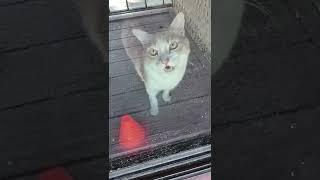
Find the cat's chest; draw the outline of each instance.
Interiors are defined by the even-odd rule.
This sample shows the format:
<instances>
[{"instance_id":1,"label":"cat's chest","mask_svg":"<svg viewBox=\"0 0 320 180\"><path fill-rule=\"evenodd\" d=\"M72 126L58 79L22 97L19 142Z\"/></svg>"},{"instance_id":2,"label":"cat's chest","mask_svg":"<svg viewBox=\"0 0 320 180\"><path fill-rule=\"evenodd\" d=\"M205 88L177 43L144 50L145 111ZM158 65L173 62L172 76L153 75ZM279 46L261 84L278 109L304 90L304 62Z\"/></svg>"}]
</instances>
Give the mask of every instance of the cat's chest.
<instances>
[{"instance_id":1,"label":"cat's chest","mask_svg":"<svg viewBox=\"0 0 320 180\"><path fill-rule=\"evenodd\" d=\"M185 70L183 69L178 69L180 70L175 70L171 72L167 73L156 73L151 70L149 72L148 69L146 74L147 76L147 83L155 88L160 89L171 89L175 87L182 79L184 75Z\"/></svg>"}]
</instances>

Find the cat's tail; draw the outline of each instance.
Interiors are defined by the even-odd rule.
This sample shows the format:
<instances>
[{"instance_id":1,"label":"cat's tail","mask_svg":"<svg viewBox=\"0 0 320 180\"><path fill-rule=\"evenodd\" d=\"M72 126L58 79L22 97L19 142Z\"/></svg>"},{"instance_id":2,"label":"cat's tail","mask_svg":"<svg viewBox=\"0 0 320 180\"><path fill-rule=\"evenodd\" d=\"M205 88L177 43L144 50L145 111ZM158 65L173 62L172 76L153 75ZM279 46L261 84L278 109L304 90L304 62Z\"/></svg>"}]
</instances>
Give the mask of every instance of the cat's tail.
<instances>
[{"instance_id":1,"label":"cat's tail","mask_svg":"<svg viewBox=\"0 0 320 180\"><path fill-rule=\"evenodd\" d=\"M138 40L133 34L131 29L127 29L125 28L121 30L121 38L123 46L129 58L133 63L136 71L142 81L144 81L143 68L143 49L141 44L139 43L138 42L139 46L137 46L137 42Z\"/></svg>"}]
</instances>

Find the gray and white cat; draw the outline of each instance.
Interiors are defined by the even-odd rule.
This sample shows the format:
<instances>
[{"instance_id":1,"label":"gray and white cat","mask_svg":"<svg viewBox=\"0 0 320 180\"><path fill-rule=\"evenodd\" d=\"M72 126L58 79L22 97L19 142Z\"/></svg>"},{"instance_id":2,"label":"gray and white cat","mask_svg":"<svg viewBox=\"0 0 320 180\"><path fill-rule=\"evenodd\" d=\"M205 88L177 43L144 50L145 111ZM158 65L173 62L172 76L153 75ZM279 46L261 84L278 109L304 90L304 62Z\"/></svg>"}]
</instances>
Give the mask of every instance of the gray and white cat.
<instances>
[{"instance_id":1,"label":"gray and white cat","mask_svg":"<svg viewBox=\"0 0 320 180\"><path fill-rule=\"evenodd\" d=\"M133 61L137 72L144 84L149 97L151 109L150 111L151 115L157 115L159 111L158 108L158 104L157 95L162 91L162 97L165 102L169 102L171 99L170 93L179 83L182 79L185 73L188 61L188 57L190 52L190 46L188 38L185 35L185 31L184 27L185 21L183 13L179 13L171 23L167 31L163 32L159 32L153 35L138 29L133 29L132 32L143 45L144 58L139 61Z\"/></svg>"}]
</instances>

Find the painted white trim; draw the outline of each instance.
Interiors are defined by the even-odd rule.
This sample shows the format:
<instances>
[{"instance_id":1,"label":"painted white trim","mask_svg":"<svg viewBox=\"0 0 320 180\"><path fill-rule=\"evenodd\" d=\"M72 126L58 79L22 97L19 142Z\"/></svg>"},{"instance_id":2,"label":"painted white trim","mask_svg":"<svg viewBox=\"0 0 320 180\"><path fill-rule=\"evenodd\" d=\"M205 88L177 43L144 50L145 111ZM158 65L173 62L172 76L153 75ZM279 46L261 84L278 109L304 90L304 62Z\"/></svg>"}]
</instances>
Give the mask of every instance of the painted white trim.
<instances>
[{"instance_id":1,"label":"painted white trim","mask_svg":"<svg viewBox=\"0 0 320 180\"><path fill-rule=\"evenodd\" d=\"M136 17L149 15L156 14L160 13L169 12L170 9L172 9L172 7L167 7L165 8L153 9L140 11L127 13L114 15L109 16L109 22L112 21L124 19Z\"/></svg>"}]
</instances>

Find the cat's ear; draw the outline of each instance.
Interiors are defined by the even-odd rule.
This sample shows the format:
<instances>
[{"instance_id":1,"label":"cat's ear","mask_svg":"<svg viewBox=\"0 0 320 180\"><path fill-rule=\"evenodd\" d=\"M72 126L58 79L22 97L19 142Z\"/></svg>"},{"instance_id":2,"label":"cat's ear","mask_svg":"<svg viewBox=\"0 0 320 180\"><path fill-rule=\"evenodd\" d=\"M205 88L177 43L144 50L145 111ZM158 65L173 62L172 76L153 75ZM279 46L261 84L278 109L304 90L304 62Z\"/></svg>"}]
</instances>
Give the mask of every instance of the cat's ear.
<instances>
[{"instance_id":1,"label":"cat's ear","mask_svg":"<svg viewBox=\"0 0 320 180\"><path fill-rule=\"evenodd\" d=\"M177 14L175 18L170 25L169 30L170 31L171 31L184 36L185 34L185 28L184 30L185 21L184 14L181 12Z\"/></svg>"},{"instance_id":2,"label":"cat's ear","mask_svg":"<svg viewBox=\"0 0 320 180\"><path fill-rule=\"evenodd\" d=\"M132 32L138 39L143 45L148 44L151 42L152 36L152 35L146 32L139 29L132 29Z\"/></svg>"}]
</instances>

